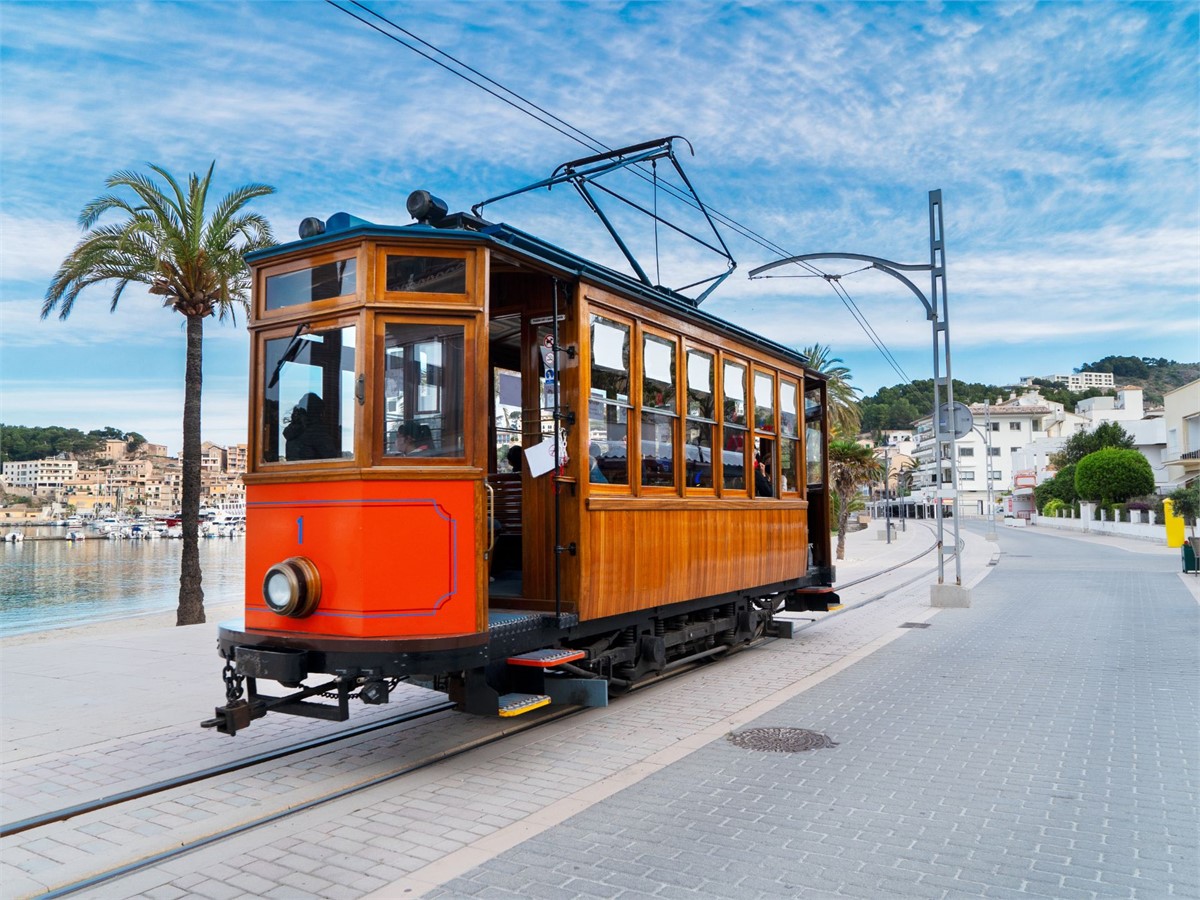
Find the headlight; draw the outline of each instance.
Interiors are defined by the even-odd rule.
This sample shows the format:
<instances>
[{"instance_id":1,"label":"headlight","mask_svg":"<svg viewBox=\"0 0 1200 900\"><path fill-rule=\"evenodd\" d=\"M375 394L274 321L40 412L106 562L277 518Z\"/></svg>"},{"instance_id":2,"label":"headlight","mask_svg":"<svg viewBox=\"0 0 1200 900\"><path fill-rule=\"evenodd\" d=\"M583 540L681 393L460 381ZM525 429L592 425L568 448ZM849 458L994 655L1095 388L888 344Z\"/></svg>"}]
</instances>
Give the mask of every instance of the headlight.
<instances>
[{"instance_id":1,"label":"headlight","mask_svg":"<svg viewBox=\"0 0 1200 900\"><path fill-rule=\"evenodd\" d=\"M263 595L268 608L280 615L298 618L306 617L315 611L320 599L321 589L320 575L314 563L305 557L293 557L271 567L264 578Z\"/></svg>"}]
</instances>

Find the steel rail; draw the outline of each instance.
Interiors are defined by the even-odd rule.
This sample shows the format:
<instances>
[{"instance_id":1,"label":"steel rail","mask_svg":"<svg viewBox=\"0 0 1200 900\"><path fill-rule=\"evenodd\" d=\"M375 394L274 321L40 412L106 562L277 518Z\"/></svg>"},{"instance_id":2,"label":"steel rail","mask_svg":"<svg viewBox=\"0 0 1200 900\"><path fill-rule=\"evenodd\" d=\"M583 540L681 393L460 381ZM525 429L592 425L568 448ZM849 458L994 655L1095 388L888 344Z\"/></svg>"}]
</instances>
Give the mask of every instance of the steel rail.
<instances>
[{"instance_id":1,"label":"steel rail","mask_svg":"<svg viewBox=\"0 0 1200 900\"><path fill-rule=\"evenodd\" d=\"M159 793L219 775L229 773L392 726L415 720L453 709L455 705L448 700L384 720L351 727L335 734L327 735L209 767L198 771L163 780L93 800L41 814L0 826L0 838L5 837L133 800Z\"/></svg>"},{"instance_id":2,"label":"steel rail","mask_svg":"<svg viewBox=\"0 0 1200 900\"><path fill-rule=\"evenodd\" d=\"M499 732L472 740L457 747L435 753L417 762L399 769L335 791L276 812L205 836L178 846L50 890L38 896L39 900L52 900L100 885L230 838L371 788L376 787L512 736L570 716L582 711L584 707L570 706L546 713L533 721L518 723Z\"/></svg>"},{"instance_id":3,"label":"steel rail","mask_svg":"<svg viewBox=\"0 0 1200 900\"><path fill-rule=\"evenodd\" d=\"M793 634L815 626L837 616L853 611L883 598L937 572L938 566L923 571L901 583L872 596L830 612L819 619L810 621L806 624L793 629ZM936 542L927 549L907 560L837 587L844 588L862 583L908 565L936 550L938 546ZM965 543L961 539L951 555L958 557ZM923 522L919 522L926 528L933 529Z\"/></svg>"}]
</instances>

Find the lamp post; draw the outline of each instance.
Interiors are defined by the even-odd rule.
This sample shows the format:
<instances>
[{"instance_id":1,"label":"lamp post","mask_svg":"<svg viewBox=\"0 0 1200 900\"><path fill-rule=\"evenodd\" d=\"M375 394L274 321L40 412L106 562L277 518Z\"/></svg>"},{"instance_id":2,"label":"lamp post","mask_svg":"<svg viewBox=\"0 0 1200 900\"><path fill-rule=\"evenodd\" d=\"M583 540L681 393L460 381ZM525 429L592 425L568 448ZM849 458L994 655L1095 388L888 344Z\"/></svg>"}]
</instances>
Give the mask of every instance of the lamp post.
<instances>
[{"instance_id":1,"label":"lamp post","mask_svg":"<svg viewBox=\"0 0 1200 900\"><path fill-rule=\"evenodd\" d=\"M886 541L889 545L891 541L890 502L890 447L885 446L884 455L884 486L885 520Z\"/></svg>"},{"instance_id":2,"label":"lamp post","mask_svg":"<svg viewBox=\"0 0 1200 900\"><path fill-rule=\"evenodd\" d=\"M951 362L942 196L940 190L932 190L928 196L930 260L928 264L904 264L869 255L843 252L801 254L772 262L752 270L749 275L752 280L777 267L826 259L859 260L903 283L921 301L932 328L933 358L933 418L938 566L937 584L931 586L931 605L938 607L970 607L970 591L962 585L960 517L955 514L953 524L954 539L950 547L945 539L943 501L949 499L951 511L957 511L958 499L957 463L953 453L949 454L949 478L943 477L943 441L952 446L954 428L948 436L941 420L943 390L947 410L955 407ZM905 272L928 272L931 279L929 297L905 275ZM945 562L948 555L954 559L954 584L946 584ZM840 276L823 275L829 281L837 280Z\"/></svg>"},{"instance_id":3,"label":"lamp post","mask_svg":"<svg viewBox=\"0 0 1200 900\"><path fill-rule=\"evenodd\" d=\"M997 541L997 537L995 517L995 506L993 498L992 479L992 455L990 409L990 400L984 400L984 429L987 457L986 475L987 481L987 500L989 508L989 518L990 528L984 539L991 541Z\"/></svg>"},{"instance_id":4,"label":"lamp post","mask_svg":"<svg viewBox=\"0 0 1200 900\"><path fill-rule=\"evenodd\" d=\"M993 498L992 477L992 450L990 412L990 400L984 400L984 427L982 431L977 427L971 428L983 438L985 445L985 456L986 460L985 471L989 529L985 536L987 541L997 541L997 536L995 518L995 506Z\"/></svg>"}]
</instances>

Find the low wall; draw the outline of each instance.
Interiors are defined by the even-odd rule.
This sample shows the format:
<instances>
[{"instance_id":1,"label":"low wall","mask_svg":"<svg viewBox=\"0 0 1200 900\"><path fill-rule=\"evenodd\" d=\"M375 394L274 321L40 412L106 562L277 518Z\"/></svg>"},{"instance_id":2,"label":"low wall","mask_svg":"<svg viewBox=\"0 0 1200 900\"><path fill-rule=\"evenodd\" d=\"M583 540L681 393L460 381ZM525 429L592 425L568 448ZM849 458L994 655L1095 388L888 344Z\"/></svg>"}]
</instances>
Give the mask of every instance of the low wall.
<instances>
[{"instance_id":1,"label":"low wall","mask_svg":"<svg viewBox=\"0 0 1200 900\"><path fill-rule=\"evenodd\" d=\"M1136 522L1126 522L1092 519L1093 513L1091 504L1081 504L1081 516L1077 518L1063 516L1051 517L1032 514L1030 524L1042 527L1053 528L1061 530L1095 534L1109 534L1124 537L1156 542L1166 545L1166 527L1162 523ZM1153 518L1152 514L1142 513L1143 517Z\"/></svg>"}]
</instances>

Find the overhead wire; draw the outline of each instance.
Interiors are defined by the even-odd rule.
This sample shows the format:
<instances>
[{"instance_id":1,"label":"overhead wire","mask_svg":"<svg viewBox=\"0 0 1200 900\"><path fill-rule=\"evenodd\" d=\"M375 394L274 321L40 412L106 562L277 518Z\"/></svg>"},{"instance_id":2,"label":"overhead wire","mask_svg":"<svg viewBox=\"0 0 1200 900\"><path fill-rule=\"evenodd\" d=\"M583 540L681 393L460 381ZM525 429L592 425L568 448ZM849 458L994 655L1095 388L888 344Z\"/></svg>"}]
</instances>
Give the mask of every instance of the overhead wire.
<instances>
[{"instance_id":1,"label":"overhead wire","mask_svg":"<svg viewBox=\"0 0 1200 900\"><path fill-rule=\"evenodd\" d=\"M336 0L324 0L331 6L393 41L518 111L593 152L612 151L612 147L450 54L357 0L347 0L350 4L409 38L411 42L385 29L342 5ZM699 200L638 165L634 174L674 197L678 201L696 210L707 210L713 219L753 243L785 259L795 255L776 243L710 205L698 206ZM852 317L889 364L906 382L910 380L848 293L836 280L842 276L832 277L807 261L797 260L793 263L810 274L802 277L821 277L827 281ZM454 65L448 65L436 56L450 60ZM470 77L462 69L484 82ZM422 45L437 56L423 50Z\"/></svg>"},{"instance_id":2,"label":"overhead wire","mask_svg":"<svg viewBox=\"0 0 1200 900\"><path fill-rule=\"evenodd\" d=\"M357 0L347 0L353 5L458 66L520 102L514 101L481 84L402 39L382 29L332 0L325 2L458 77L594 152L614 150L611 146L535 103L526 97L502 84ZM715 219L754 243L785 258L793 255L779 245L706 203L705 208ZM701 210L691 196L668 182L662 181L662 189L693 209ZM640 178L658 186L658 180L641 165L633 166ZM795 263L816 275L826 274L805 261ZM536 116L531 109L541 114Z\"/></svg>"}]
</instances>

